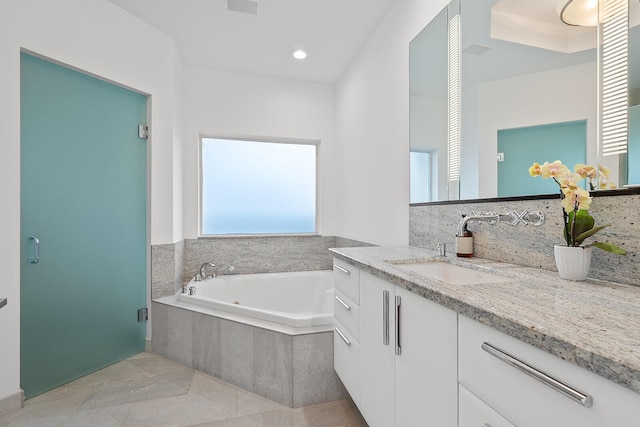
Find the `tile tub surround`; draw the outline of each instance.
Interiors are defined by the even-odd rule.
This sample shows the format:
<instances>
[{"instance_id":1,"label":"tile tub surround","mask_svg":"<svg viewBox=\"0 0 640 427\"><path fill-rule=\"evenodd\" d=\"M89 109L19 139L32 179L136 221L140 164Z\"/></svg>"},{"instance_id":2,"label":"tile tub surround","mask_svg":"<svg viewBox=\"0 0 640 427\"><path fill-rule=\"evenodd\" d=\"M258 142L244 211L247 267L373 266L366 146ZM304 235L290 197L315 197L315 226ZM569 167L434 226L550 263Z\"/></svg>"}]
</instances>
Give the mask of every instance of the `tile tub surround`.
<instances>
[{"instance_id":1,"label":"tile tub surround","mask_svg":"<svg viewBox=\"0 0 640 427\"><path fill-rule=\"evenodd\" d=\"M575 282L563 280L554 272L477 258L460 259L454 256L447 256L447 261L512 278L504 283L490 283L479 285L449 285L400 268L385 261L408 262L419 260L437 259L437 252L417 247L404 246L396 247L345 248L332 250L337 257L375 275L480 322L619 384L640 394L640 287L593 280Z\"/></svg>"},{"instance_id":2,"label":"tile tub surround","mask_svg":"<svg viewBox=\"0 0 640 427\"><path fill-rule=\"evenodd\" d=\"M152 299L156 299L168 295L173 295L182 283L184 273L184 253L185 241L181 241L171 244L151 245L151 287Z\"/></svg>"},{"instance_id":3,"label":"tile tub surround","mask_svg":"<svg viewBox=\"0 0 640 427\"><path fill-rule=\"evenodd\" d=\"M559 196L553 199L470 203L418 206L410 206L410 227L409 245L433 249L438 242L446 242L448 253L453 253L456 229L462 214L471 214L471 211L492 211L503 213L512 210L542 211L546 216L546 222L540 227L518 225L514 227L504 223L492 225L487 223L469 222L469 229L473 232L475 256L483 258L553 271L556 271L553 249L555 244L565 244L562 234L563 224L562 213ZM596 224L613 224L586 241L602 240L620 245L629 253L625 256L614 255L598 249L594 251L589 277L592 278L640 286L640 219L638 215L640 208L640 195L594 197L589 211L596 220Z\"/></svg>"},{"instance_id":4,"label":"tile tub surround","mask_svg":"<svg viewBox=\"0 0 640 427\"><path fill-rule=\"evenodd\" d=\"M214 262L221 270L220 275L230 274L224 267L234 264L235 270L232 274L246 274L280 272L301 271L330 270L332 266L329 248L336 247L370 246L366 243L334 236L257 236L211 237L184 240L174 244L153 245L151 250L152 292L152 300L175 294L181 285L188 282L205 262Z\"/></svg>"},{"instance_id":5,"label":"tile tub surround","mask_svg":"<svg viewBox=\"0 0 640 427\"><path fill-rule=\"evenodd\" d=\"M187 366L229 382L252 392L293 408L343 399L348 395L333 368L333 331L295 335L273 331L202 313L194 306L176 301L171 305L158 302L152 302L152 349L156 353Z\"/></svg>"}]
</instances>

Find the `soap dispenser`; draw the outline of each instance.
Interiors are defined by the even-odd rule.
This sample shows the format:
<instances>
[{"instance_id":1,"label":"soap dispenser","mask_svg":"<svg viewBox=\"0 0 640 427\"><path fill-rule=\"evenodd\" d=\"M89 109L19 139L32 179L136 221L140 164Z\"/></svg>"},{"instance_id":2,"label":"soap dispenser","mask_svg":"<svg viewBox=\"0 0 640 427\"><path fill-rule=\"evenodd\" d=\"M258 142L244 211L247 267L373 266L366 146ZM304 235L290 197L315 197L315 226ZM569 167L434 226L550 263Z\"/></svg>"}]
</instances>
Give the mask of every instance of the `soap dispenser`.
<instances>
[{"instance_id":1,"label":"soap dispenser","mask_svg":"<svg viewBox=\"0 0 640 427\"><path fill-rule=\"evenodd\" d=\"M473 257L473 236L472 232L468 230L467 223L464 223L464 226L462 235L456 235L456 255L459 257ZM465 216L463 214L463 219Z\"/></svg>"}]
</instances>

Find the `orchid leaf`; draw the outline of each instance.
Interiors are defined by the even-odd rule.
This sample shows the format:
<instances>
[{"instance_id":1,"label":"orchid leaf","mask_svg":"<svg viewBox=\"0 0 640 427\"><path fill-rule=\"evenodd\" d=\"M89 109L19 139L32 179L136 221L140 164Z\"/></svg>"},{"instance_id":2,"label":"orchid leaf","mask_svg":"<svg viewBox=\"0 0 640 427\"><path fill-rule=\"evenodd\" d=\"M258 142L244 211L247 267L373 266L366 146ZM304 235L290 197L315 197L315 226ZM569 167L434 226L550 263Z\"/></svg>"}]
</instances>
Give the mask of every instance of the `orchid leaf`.
<instances>
[{"instance_id":1,"label":"orchid leaf","mask_svg":"<svg viewBox=\"0 0 640 427\"><path fill-rule=\"evenodd\" d=\"M594 246L598 248L614 254L622 255L626 255L627 251L621 247L618 246L610 243L604 242L595 242L590 245L590 246Z\"/></svg>"},{"instance_id":2,"label":"orchid leaf","mask_svg":"<svg viewBox=\"0 0 640 427\"><path fill-rule=\"evenodd\" d=\"M574 221L569 223L570 230L574 243L578 245L587 237L581 238L580 236L587 233L593 229L595 222L594 218L585 211L581 210L574 216Z\"/></svg>"},{"instance_id":3,"label":"orchid leaf","mask_svg":"<svg viewBox=\"0 0 640 427\"><path fill-rule=\"evenodd\" d=\"M593 228L582 233L575 238L576 242L581 242L585 240L586 238L590 237L599 231L611 225L609 224L605 224L607 225L601 225Z\"/></svg>"}]
</instances>

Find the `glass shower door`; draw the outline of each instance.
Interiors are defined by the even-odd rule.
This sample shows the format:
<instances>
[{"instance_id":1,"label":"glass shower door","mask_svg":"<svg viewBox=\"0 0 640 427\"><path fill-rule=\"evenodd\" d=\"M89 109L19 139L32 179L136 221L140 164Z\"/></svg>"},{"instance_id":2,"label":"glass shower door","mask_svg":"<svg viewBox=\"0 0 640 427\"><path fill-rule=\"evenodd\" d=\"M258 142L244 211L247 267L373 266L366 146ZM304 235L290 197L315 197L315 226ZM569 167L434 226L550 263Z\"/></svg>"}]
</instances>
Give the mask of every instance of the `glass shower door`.
<instances>
[{"instance_id":1,"label":"glass shower door","mask_svg":"<svg viewBox=\"0 0 640 427\"><path fill-rule=\"evenodd\" d=\"M138 322L138 309L146 306L146 141L138 138L138 125L146 123L146 96L22 53L21 62L21 386L28 398L144 350L145 322Z\"/></svg>"}]
</instances>

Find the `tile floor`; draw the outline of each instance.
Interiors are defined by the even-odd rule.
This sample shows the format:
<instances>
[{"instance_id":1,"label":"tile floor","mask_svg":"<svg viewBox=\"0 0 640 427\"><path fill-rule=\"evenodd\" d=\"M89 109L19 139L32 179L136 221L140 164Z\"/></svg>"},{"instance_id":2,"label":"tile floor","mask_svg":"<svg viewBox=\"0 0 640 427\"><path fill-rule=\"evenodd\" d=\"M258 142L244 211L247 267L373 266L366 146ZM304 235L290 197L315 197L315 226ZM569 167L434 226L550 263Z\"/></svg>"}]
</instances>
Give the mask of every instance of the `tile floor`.
<instances>
[{"instance_id":1,"label":"tile floor","mask_svg":"<svg viewBox=\"0 0 640 427\"><path fill-rule=\"evenodd\" d=\"M345 400L293 409L266 399L210 376L188 368L152 353L142 353L26 401L23 409L11 413L0 419L0 426L25 426L50 427L97 426L101 427L120 426L187 426L240 427L367 427L365 422L351 400Z\"/></svg>"}]
</instances>

